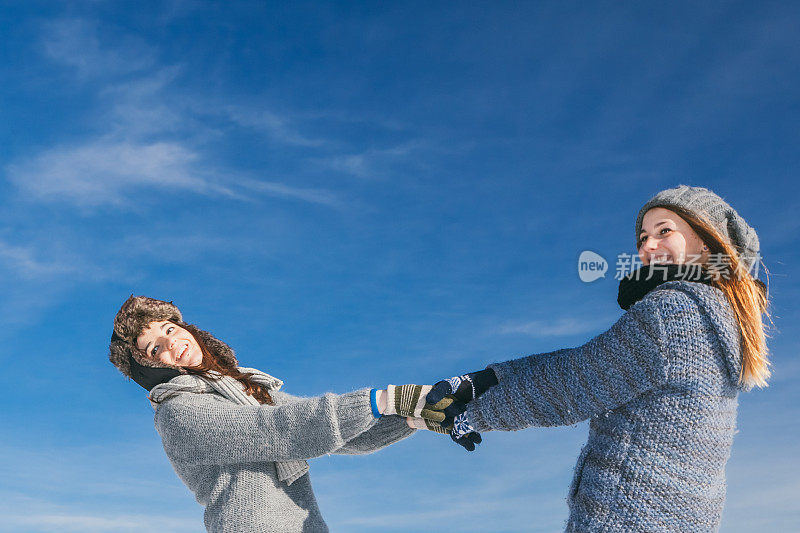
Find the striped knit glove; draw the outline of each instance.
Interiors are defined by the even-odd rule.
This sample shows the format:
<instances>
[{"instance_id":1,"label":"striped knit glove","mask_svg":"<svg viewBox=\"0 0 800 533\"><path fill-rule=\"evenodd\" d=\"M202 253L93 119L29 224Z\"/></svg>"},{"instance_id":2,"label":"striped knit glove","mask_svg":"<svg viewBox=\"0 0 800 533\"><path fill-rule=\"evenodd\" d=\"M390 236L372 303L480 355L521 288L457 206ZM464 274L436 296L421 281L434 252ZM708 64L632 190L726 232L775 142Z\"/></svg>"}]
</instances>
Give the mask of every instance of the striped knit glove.
<instances>
[{"instance_id":1,"label":"striped knit glove","mask_svg":"<svg viewBox=\"0 0 800 533\"><path fill-rule=\"evenodd\" d=\"M454 411L452 406L455 402L453 398L445 398L434 404L428 404L425 400L426 396L433 388L429 385L420 385L408 384L399 386L387 385L387 403L386 410L381 414L388 415L397 415L408 417L420 418L434 422L442 422L449 415L454 416L462 411ZM460 405L455 408L460 409Z\"/></svg>"},{"instance_id":2,"label":"striped knit glove","mask_svg":"<svg viewBox=\"0 0 800 533\"><path fill-rule=\"evenodd\" d=\"M476 447L482 440L480 434L475 431L463 413L455 418L455 426L448 428L442 427L441 424L420 418L408 417L409 426L418 429L427 430L443 434L449 434L452 440L469 451L474 451Z\"/></svg>"},{"instance_id":3,"label":"striped knit glove","mask_svg":"<svg viewBox=\"0 0 800 533\"><path fill-rule=\"evenodd\" d=\"M425 430L443 434L450 434L449 430L441 426L439 423L428 420L421 418L411 417L407 417L408 425L414 429Z\"/></svg>"}]
</instances>

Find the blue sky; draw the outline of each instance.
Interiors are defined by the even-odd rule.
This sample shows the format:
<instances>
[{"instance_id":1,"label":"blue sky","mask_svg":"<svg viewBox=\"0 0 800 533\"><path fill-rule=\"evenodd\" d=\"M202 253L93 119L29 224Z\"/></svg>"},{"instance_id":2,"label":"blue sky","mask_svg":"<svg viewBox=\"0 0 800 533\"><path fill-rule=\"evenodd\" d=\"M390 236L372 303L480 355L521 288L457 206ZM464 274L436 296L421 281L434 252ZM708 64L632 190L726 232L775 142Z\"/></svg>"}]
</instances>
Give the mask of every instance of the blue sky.
<instances>
[{"instance_id":1,"label":"blue sky","mask_svg":"<svg viewBox=\"0 0 800 533\"><path fill-rule=\"evenodd\" d=\"M106 359L113 315L131 292L174 301L189 320L232 344L243 366L253 366L284 379L287 392L306 395L407 382L429 382L514 357L582 344L620 317L613 276L584 284L577 276L577 257L586 249L610 258L633 251L635 215L655 192L681 183L709 187L729 201L758 231L770 278L775 328L770 339L774 376L768 389L740 395L739 427L728 468L728 497L722 531L800 529L799 393L797 270L800 54L800 7L786 3L375 3L175 2L5 2L0 13L5 46L0 49L0 141L0 356L4 365L0 452L0 531L202 531L202 509L174 473L163 452L143 390L122 377ZM565 497L587 424L572 427L485 434L481 450L470 455L437 434L420 434L369 457L325 457L312 461L312 479L324 515L334 531L555 531L567 518Z\"/></svg>"}]
</instances>

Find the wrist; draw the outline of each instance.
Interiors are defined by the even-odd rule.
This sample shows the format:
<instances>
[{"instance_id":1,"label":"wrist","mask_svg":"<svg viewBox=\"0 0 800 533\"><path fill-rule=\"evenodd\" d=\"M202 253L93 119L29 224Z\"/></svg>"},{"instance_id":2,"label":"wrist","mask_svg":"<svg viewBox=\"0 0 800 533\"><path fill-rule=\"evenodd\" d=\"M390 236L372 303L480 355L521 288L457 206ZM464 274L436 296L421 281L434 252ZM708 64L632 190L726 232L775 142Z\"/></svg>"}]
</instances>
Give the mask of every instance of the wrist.
<instances>
[{"instance_id":1,"label":"wrist","mask_svg":"<svg viewBox=\"0 0 800 533\"><path fill-rule=\"evenodd\" d=\"M377 395L378 389L370 389L370 404L372 413L375 418L381 418L382 415L377 402Z\"/></svg>"},{"instance_id":2,"label":"wrist","mask_svg":"<svg viewBox=\"0 0 800 533\"><path fill-rule=\"evenodd\" d=\"M387 412L387 391L384 389L378 389L376 395L378 411L384 416Z\"/></svg>"},{"instance_id":3,"label":"wrist","mask_svg":"<svg viewBox=\"0 0 800 533\"><path fill-rule=\"evenodd\" d=\"M370 394L370 402L373 415L376 418L381 418L385 414L387 405L386 394L386 390L380 389L371 389Z\"/></svg>"}]
</instances>

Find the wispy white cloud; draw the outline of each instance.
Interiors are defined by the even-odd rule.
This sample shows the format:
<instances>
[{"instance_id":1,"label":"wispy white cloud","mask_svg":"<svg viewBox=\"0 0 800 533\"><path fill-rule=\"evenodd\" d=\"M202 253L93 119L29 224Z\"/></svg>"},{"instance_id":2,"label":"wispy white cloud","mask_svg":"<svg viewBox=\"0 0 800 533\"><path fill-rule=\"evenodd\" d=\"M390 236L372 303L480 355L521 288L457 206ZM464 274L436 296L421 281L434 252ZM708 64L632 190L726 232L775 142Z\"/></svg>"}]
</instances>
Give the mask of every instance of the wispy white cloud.
<instances>
[{"instance_id":1,"label":"wispy white cloud","mask_svg":"<svg viewBox=\"0 0 800 533\"><path fill-rule=\"evenodd\" d=\"M614 322L610 320L582 319L572 318L559 318L552 320L534 320L526 322L515 323L511 323L500 326L496 332L500 334L517 334L529 336L537 338L579 335L596 332L598 332L605 327L609 327Z\"/></svg>"},{"instance_id":2,"label":"wispy white cloud","mask_svg":"<svg viewBox=\"0 0 800 533\"><path fill-rule=\"evenodd\" d=\"M419 167L421 159L413 156L425 151L437 150L441 152L443 148L436 146L430 140L416 139L411 141L404 142L384 148L373 148L356 153L337 154L323 158L321 164L338 171L360 178L369 179L384 178L397 162L413 163Z\"/></svg>"},{"instance_id":3,"label":"wispy white cloud","mask_svg":"<svg viewBox=\"0 0 800 533\"><path fill-rule=\"evenodd\" d=\"M239 197L229 189L198 176L194 170L199 158L197 153L180 143L172 142L141 143L108 139L101 139L72 147L58 147L41 153L29 160L12 164L7 169L8 178L22 191L34 199L52 201L66 201L83 206L94 206L103 204L124 205L127 199L126 194L132 187L147 186L163 189L183 189L202 194L215 194L235 198Z\"/></svg>"},{"instance_id":4,"label":"wispy white cloud","mask_svg":"<svg viewBox=\"0 0 800 533\"><path fill-rule=\"evenodd\" d=\"M107 532L130 531L134 532L147 531L172 532L176 533L187 532L195 532L202 528L202 518L177 518L168 515L140 514L123 514L117 515L101 513L94 514L69 512L57 513L46 513L34 508L21 511L8 509L4 514L3 525L4 531L26 531L49 532L53 531L102 533Z\"/></svg>"},{"instance_id":5,"label":"wispy white cloud","mask_svg":"<svg viewBox=\"0 0 800 533\"><path fill-rule=\"evenodd\" d=\"M102 104L97 113L98 128L118 138L134 138L145 139L150 136L179 135L185 136L191 131L196 131L199 125L202 132L209 129L200 125L186 110L186 104L179 98L172 94L171 86L184 70L179 66L168 66L149 70L123 82L109 82L98 90L98 96Z\"/></svg>"},{"instance_id":6,"label":"wispy white cloud","mask_svg":"<svg viewBox=\"0 0 800 533\"><path fill-rule=\"evenodd\" d=\"M303 134L299 130L287 117L279 115L273 111L259 108L227 105L220 108L221 113L236 124L265 133L272 140L283 144L310 147L320 147L328 144L327 140L311 138Z\"/></svg>"},{"instance_id":7,"label":"wispy white cloud","mask_svg":"<svg viewBox=\"0 0 800 533\"><path fill-rule=\"evenodd\" d=\"M335 193L324 189L301 187L273 180L258 180L243 176L222 162L210 160L202 148L203 142L219 138L215 126L202 120L210 115L220 116L219 110L209 113L207 109L222 109L222 114L237 125L264 131L271 141L312 148L324 142L305 137L285 118L263 108L246 109L240 106L207 106L195 98L174 96L174 85L181 71L180 65L156 66L154 50L134 38L121 37L125 45L105 46L98 24L80 18L55 21L45 25L44 50L51 59L76 69L80 78L92 77L99 100L96 122L99 135L69 145L59 144L6 165L6 177L30 200L69 203L86 209L102 206L130 207L133 193L139 190L178 190L240 201L254 201L254 192L261 196L294 200L332 207L345 205ZM119 79L119 74L127 74L124 80Z\"/></svg>"},{"instance_id":8,"label":"wispy white cloud","mask_svg":"<svg viewBox=\"0 0 800 533\"><path fill-rule=\"evenodd\" d=\"M45 225L38 231L25 230L20 236L11 232L6 236L0 236L0 292L4 296L0 301L0 321L4 326L0 332L0 337L13 334L16 327L23 327L36 321L51 305L76 288L108 282L136 284L148 270L147 265L157 256L160 263L186 265L209 256L218 257L230 253L253 254L263 253L266 244L255 248L246 236L229 235L223 236L194 233L188 230L178 238L162 236L144 228L141 233L123 234L111 239Z\"/></svg>"},{"instance_id":9,"label":"wispy white cloud","mask_svg":"<svg viewBox=\"0 0 800 533\"><path fill-rule=\"evenodd\" d=\"M111 206L133 209L131 193L138 189L187 191L202 195L248 202L254 200L253 192L263 196L296 200L332 207L341 207L345 205L340 196L326 189L295 187L280 182L259 180L238 176L234 173L208 168L199 152L179 142L152 142L118 141L111 138L103 138L77 146L57 147L39 154L29 160L16 162L6 168L7 177L26 196L34 200L71 203L83 207Z\"/></svg>"},{"instance_id":10,"label":"wispy white cloud","mask_svg":"<svg viewBox=\"0 0 800 533\"><path fill-rule=\"evenodd\" d=\"M67 274L75 271L76 267L75 263L68 263L49 257L45 259L39 257L40 252L32 246L19 246L0 240L0 267L4 267L8 271L13 272L22 279L29 279L40 280L63 274Z\"/></svg>"},{"instance_id":11,"label":"wispy white cloud","mask_svg":"<svg viewBox=\"0 0 800 533\"><path fill-rule=\"evenodd\" d=\"M69 287L69 283L45 283L33 280L25 280L12 276L0 285L3 296L0 306L0 323L4 324L0 332L0 340L14 334L17 327L24 327L36 322L52 305L62 297Z\"/></svg>"},{"instance_id":12,"label":"wispy white cloud","mask_svg":"<svg viewBox=\"0 0 800 533\"><path fill-rule=\"evenodd\" d=\"M185 263L192 262L206 254L224 251L230 253L234 250L248 246L246 241L240 241L234 236L221 237L208 235L190 234L186 233L177 239L170 235L166 236L147 234L127 235L117 242L109 245L112 255L123 254L127 256L129 260L135 258L146 258L155 255L159 255L159 261L170 263ZM170 250L169 254L162 253L166 249Z\"/></svg>"},{"instance_id":13,"label":"wispy white cloud","mask_svg":"<svg viewBox=\"0 0 800 533\"><path fill-rule=\"evenodd\" d=\"M340 155L329 158L327 162L333 169L362 178L376 177L376 172L368 160L368 156L364 154L352 154L350 155Z\"/></svg>"},{"instance_id":14,"label":"wispy white cloud","mask_svg":"<svg viewBox=\"0 0 800 533\"><path fill-rule=\"evenodd\" d=\"M237 185L250 190L262 193L269 196L301 200L307 202L324 205L332 207L343 207L344 204L338 195L325 189L305 188L292 187L282 183L266 181L260 181L246 179L237 181Z\"/></svg>"},{"instance_id":15,"label":"wispy white cloud","mask_svg":"<svg viewBox=\"0 0 800 533\"><path fill-rule=\"evenodd\" d=\"M106 77L116 75L132 73L151 67L155 60L154 50L143 42L123 33L114 32L118 45L112 48L104 46L101 42L99 25L91 21L77 18L51 21L45 25L45 37L42 44L46 55L53 60L66 66L75 68L80 78L100 76Z\"/></svg>"},{"instance_id":16,"label":"wispy white cloud","mask_svg":"<svg viewBox=\"0 0 800 533\"><path fill-rule=\"evenodd\" d=\"M62 143L19 159L6 166L6 176L27 198L39 201L70 203L89 210L103 206L124 207L137 190L180 190L239 201L252 200L258 195L310 203L335 208L345 207L346 203L335 191L295 185L283 180L249 178L223 161L212 160L203 146L225 135L219 121L262 133L268 142L307 149L307 160L316 162L324 168L360 178L382 178L394 166L419 150L431 149L430 143L417 140L354 152L322 136L310 136L303 132L303 123L334 119L330 117L293 118L289 113L279 113L262 102L235 105L210 102L206 97L179 94L176 88L183 66L158 64L156 50L137 38L121 34L122 43L110 45L101 25L91 20L72 18L53 21L44 25L43 50L51 60L75 69L80 80L91 78L98 101L95 118L87 117L87 122L96 124L97 135L68 145Z\"/></svg>"},{"instance_id":17,"label":"wispy white cloud","mask_svg":"<svg viewBox=\"0 0 800 533\"><path fill-rule=\"evenodd\" d=\"M48 228L35 232L8 231L8 235L0 237L0 291L3 295L0 305L0 322L5 324L0 336L12 332L15 326L30 323L57 298L76 283L88 280L106 280L114 275L111 271L99 267L90 255L81 251L68 233Z\"/></svg>"}]
</instances>

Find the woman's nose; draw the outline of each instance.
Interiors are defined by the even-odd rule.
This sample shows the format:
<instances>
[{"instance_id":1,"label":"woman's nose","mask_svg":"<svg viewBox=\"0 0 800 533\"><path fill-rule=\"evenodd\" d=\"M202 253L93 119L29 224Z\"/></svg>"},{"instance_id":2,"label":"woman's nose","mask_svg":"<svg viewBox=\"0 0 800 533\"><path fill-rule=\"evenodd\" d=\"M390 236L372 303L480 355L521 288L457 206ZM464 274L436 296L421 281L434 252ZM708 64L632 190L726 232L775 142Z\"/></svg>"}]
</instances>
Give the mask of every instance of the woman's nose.
<instances>
[{"instance_id":1,"label":"woman's nose","mask_svg":"<svg viewBox=\"0 0 800 533\"><path fill-rule=\"evenodd\" d=\"M649 237L645 237L642 246L643 249L654 249L656 248L658 243L657 241L653 242L651 238L648 236Z\"/></svg>"},{"instance_id":2,"label":"woman's nose","mask_svg":"<svg viewBox=\"0 0 800 533\"><path fill-rule=\"evenodd\" d=\"M172 351L175 345L176 340L177 339L173 337L171 338L167 338L166 343L167 346L169 351Z\"/></svg>"}]
</instances>

